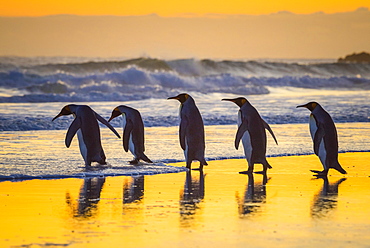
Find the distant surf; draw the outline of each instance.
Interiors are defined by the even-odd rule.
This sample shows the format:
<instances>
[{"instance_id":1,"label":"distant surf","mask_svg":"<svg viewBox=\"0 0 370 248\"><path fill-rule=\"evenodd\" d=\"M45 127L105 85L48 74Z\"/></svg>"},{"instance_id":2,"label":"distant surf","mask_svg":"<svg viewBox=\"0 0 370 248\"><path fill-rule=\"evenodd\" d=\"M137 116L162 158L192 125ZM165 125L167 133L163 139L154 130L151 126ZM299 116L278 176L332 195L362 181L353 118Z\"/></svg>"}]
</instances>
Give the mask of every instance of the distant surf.
<instances>
[{"instance_id":1,"label":"distant surf","mask_svg":"<svg viewBox=\"0 0 370 248\"><path fill-rule=\"evenodd\" d=\"M146 127L165 126L174 126L178 124L178 104L165 102L166 98L186 91L193 95L203 116L205 125L216 125L235 124L237 107L219 101L226 96L232 97L245 96L256 106L265 120L272 124L295 123L306 123L308 113L304 111L295 111L295 106L313 100L320 102L332 115L336 122L368 122L370 115L368 100L370 96L370 64L350 64L324 60L286 60L274 61L262 60L248 61L180 59L174 60L166 60L151 58L121 59L100 59L57 57L26 58L18 57L0 57L0 103L2 107L0 114L0 131L35 130L45 130L66 129L70 123L69 119L62 119L54 123L51 119L66 103L78 103L91 105L100 114L107 118L114 107L123 103L137 108L141 113ZM120 127L120 119L112 121L114 126Z\"/></svg>"},{"instance_id":2,"label":"distant surf","mask_svg":"<svg viewBox=\"0 0 370 248\"><path fill-rule=\"evenodd\" d=\"M153 98L164 98L183 91L191 91L203 93L214 93L219 92L246 95L267 94L271 91L267 87L291 87L315 89L328 88L336 88L356 90L370 89L370 64L316 63L307 63L297 63L258 61L226 61L185 59L181 60L164 60L148 58L141 58L118 61L87 61L81 57L81 63L76 59L71 62L60 63L61 58L44 60L0 57L0 102L74 102L135 100Z\"/></svg>"}]
</instances>

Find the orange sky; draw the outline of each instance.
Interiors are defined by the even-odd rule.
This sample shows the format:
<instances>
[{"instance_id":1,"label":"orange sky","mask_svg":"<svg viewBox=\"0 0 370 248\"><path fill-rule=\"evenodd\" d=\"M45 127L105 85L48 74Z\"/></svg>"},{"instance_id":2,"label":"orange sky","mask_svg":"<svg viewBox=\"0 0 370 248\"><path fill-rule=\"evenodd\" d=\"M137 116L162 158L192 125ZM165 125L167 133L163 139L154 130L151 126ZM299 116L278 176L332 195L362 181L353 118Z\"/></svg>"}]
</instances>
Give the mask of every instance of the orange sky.
<instances>
[{"instance_id":1,"label":"orange sky","mask_svg":"<svg viewBox=\"0 0 370 248\"><path fill-rule=\"evenodd\" d=\"M308 0L301 1L291 0L252 0L188 0L184 1L164 0L71 0L1 0L0 16L38 16L62 14L91 15L145 15L155 13L161 16L182 16L190 13L198 15L202 15L210 13L223 14L249 14L254 15L274 13L280 11L288 11L299 14L307 14L322 11L326 13L331 13L353 11L360 7L366 7L370 8L370 0L322 0L318 1Z\"/></svg>"}]
</instances>

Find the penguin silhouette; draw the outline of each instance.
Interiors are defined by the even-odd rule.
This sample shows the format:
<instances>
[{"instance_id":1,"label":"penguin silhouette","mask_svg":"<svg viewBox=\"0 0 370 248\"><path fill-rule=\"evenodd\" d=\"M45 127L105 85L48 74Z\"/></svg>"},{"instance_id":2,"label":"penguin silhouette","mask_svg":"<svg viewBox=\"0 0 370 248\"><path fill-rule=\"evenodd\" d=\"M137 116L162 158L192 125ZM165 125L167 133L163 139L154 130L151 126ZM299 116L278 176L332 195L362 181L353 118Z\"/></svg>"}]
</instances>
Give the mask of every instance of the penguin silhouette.
<instances>
[{"instance_id":1,"label":"penguin silhouette","mask_svg":"<svg viewBox=\"0 0 370 248\"><path fill-rule=\"evenodd\" d=\"M119 134L116 131L106 120L94 111L87 105L76 105L72 104L70 105L66 105L57 116L53 118L52 122L53 121L61 116L73 114L74 118L75 118L69 128L66 135L65 142L66 147L69 148L70 145L75 134L77 133L79 144L80 152L85 162L85 166L90 167L92 162L97 162L102 165L106 164L106 157L103 150L101 143L101 139L99 126L97 120L104 124L114 132L116 136L120 138Z\"/></svg>"},{"instance_id":2,"label":"penguin silhouette","mask_svg":"<svg viewBox=\"0 0 370 248\"><path fill-rule=\"evenodd\" d=\"M248 100L243 97L232 99L221 99L224 101L229 101L233 102L240 107L238 114L238 128L235 139L235 147L237 150L241 139L243 144L245 156L248 163L248 170L240 172L238 173L245 174L253 173L254 168L254 164L259 163L263 165L263 173L266 173L267 169L271 169L272 168L266 159L266 153L267 139L265 129L267 129L275 140L276 144L278 143L274 134L272 130L268 124L263 120L256 109L252 106Z\"/></svg>"},{"instance_id":3,"label":"penguin silhouette","mask_svg":"<svg viewBox=\"0 0 370 248\"><path fill-rule=\"evenodd\" d=\"M303 107L309 109L311 112L309 120L309 124L311 136L313 141L314 148L314 152L319 158L325 170L321 171L311 170L312 172L317 173L318 176L326 176L330 168L336 169L338 171L343 174L347 174L347 173L338 162L338 137L336 128L334 123L330 115L323 109L321 105L316 102L309 102L309 103L302 105L297 106L297 108Z\"/></svg>"},{"instance_id":4,"label":"penguin silhouette","mask_svg":"<svg viewBox=\"0 0 370 248\"><path fill-rule=\"evenodd\" d=\"M112 112L109 122L117 116L122 115L123 119L123 146L125 151L128 152L129 149L134 156L134 160L130 161L131 164L138 164L140 159L146 162L151 163L153 162L144 154L145 149L144 142L144 126L141 115L138 110L124 105L120 105L115 108Z\"/></svg>"},{"instance_id":5,"label":"penguin silhouette","mask_svg":"<svg viewBox=\"0 0 370 248\"><path fill-rule=\"evenodd\" d=\"M179 136L181 148L183 149L186 161L186 167L190 169L192 161L196 160L200 162L199 170L202 170L204 165L208 165L204 158L205 150L205 140L203 120L194 100L188 93L183 93L173 97L167 99L176 99L181 103L180 108L180 117Z\"/></svg>"}]
</instances>

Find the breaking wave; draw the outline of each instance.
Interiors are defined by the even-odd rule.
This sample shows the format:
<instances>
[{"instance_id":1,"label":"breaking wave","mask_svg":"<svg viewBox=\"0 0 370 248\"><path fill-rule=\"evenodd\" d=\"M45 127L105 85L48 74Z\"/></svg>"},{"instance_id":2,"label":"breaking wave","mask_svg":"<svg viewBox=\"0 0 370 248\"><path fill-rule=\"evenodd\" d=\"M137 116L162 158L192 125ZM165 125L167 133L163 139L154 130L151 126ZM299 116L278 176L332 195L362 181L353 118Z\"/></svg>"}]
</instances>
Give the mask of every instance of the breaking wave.
<instances>
[{"instance_id":1,"label":"breaking wave","mask_svg":"<svg viewBox=\"0 0 370 248\"><path fill-rule=\"evenodd\" d=\"M81 58L81 62L52 63L51 59L36 63L25 62L20 58L11 59L3 57L0 61L0 102L76 102L99 101L118 101L137 100L153 98L165 98L184 91L190 91L204 93L215 93L219 92L246 95L260 95L269 93L268 87L280 87L285 86L301 88L342 88L354 90L370 89L370 64L312 63L293 63L246 61L224 61L187 59L181 60L164 60L144 58L116 61L86 61Z\"/></svg>"}]
</instances>

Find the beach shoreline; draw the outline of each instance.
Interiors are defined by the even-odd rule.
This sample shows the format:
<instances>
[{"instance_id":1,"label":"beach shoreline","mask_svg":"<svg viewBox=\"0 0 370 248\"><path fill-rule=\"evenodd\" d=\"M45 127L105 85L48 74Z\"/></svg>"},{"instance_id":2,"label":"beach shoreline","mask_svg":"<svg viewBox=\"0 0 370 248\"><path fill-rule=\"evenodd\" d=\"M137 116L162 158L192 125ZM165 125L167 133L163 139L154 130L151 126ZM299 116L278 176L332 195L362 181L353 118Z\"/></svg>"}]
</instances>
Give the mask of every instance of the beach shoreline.
<instances>
[{"instance_id":1,"label":"beach shoreline","mask_svg":"<svg viewBox=\"0 0 370 248\"><path fill-rule=\"evenodd\" d=\"M6 131L0 132L0 140L2 163L0 163L0 175L4 176L39 177L59 177L75 175L79 178L84 171L84 164L79 149L77 137L73 140L70 148L66 148L64 142L67 130L36 130L34 131ZM145 153L151 160L155 162L155 166L149 171L137 170L127 162L132 160L132 154L124 152L122 145L122 140L113 135L108 128L101 128L102 144L108 162L112 167L112 171L105 170L108 174L127 175L154 174L166 172L166 164L184 161L184 156L178 140L178 126L169 127L145 127ZM270 124L280 144L276 145L272 138L267 135L267 157L274 157L313 154L312 140L310 136L308 124ZM244 158L244 153L241 146L237 151L234 146L235 133L237 129L237 125L210 125L205 127L206 149L205 154L208 161L236 158ZM337 123L337 127L339 139L339 152L369 151L370 145L370 123ZM118 133L122 133L122 128L117 128ZM106 175L101 172L101 176Z\"/></svg>"}]
</instances>

